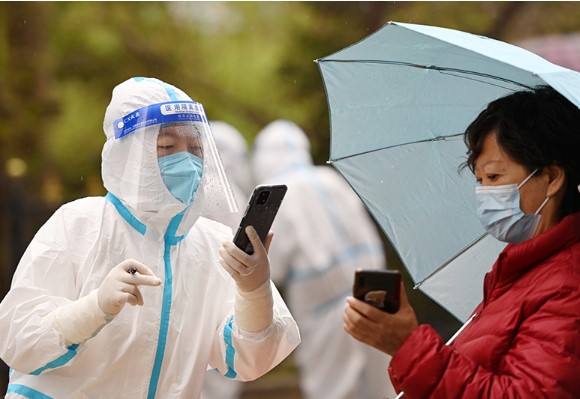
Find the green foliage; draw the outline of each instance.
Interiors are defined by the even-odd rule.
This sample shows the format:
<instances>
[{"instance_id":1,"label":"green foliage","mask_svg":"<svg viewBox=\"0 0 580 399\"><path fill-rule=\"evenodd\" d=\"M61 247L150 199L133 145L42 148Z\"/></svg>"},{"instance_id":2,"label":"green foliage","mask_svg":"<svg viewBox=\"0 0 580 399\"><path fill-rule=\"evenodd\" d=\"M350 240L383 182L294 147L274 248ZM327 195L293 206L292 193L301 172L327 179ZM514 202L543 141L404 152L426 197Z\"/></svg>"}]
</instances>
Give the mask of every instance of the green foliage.
<instances>
[{"instance_id":1,"label":"green foliage","mask_svg":"<svg viewBox=\"0 0 580 399\"><path fill-rule=\"evenodd\" d=\"M63 81L58 88L62 112L55 117L47 132L51 139L47 142L49 152L62 179L69 186L82 191L84 187L83 183L88 176L95 175L100 176L100 152L105 141L105 137L102 127L103 114L106 103L94 92L79 80Z\"/></svg>"},{"instance_id":2,"label":"green foliage","mask_svg":"<svg viewBox=\"0 0 580 399\"><path fill-rule=\"evenodd\" d=\"M0 111L5 123L0 128L0 159L20 155L30 164L30 179L40 183L48 176L57 176L64 190L63 201L88 194L86 181L100 175L100 154L103 141L102 120L113 86L132 76L151 76L173 83L204 104L209 118L224 120L238 127L250 142L262 127L276 118L291 119L304 128L311 138L314 160L322 164L328 157L330 134L327 105L323 84L315 60L333 53L366 37L390 20L443 26L512 41L529 36L580 31L579 4L575 2L358 2L82 2L0 3Z\"/></svg>"}]
</instances>

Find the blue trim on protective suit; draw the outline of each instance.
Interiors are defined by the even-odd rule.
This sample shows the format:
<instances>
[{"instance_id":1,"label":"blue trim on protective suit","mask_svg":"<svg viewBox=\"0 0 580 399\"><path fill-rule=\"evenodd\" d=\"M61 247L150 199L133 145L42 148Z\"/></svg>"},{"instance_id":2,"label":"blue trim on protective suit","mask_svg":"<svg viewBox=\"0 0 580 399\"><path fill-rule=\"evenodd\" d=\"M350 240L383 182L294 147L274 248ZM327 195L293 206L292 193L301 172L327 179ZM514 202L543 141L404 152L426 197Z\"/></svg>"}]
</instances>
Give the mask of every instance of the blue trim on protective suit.
<instances>
[{"instance_id":1,"label":"blue trim on protective suit","mask_svg":"<svg viewBox=\"0 0 580 399\"><path fill-rule=\"evenodd\" d=\"M232 379L236 378L237 374L235 370L234 365L235 349L233 345L232 338L232 331L233 317L232 315L224 327L224 340L226 347L226 363L228 366L228 370L224 377L232 378Z\"/></svg>"},{"instance_id":2,"label":"blue trim on protective suit","mask_svg":"<svg viewBox=\"0 0 580 399\"><path fill-rule=\"evenodd\" d=\"M167 93L169 97L172 101L178 101L177 95L174 88L166 83L158 80L155 80L163 86Z\"/></svg>"},{"instance_id":3,"label":"blue trim on protective suit","mask_svg":"<svg viewBox=\"0 0 580 399\"><path fill-rule=\"evenodd\" d=\"M132 79L138 82L144 80L148 81L152 81L157 83L161 85L166 91L168 95L172 101L178 101L178 99L174 88L168 84L160 80L155 78L136 77Z\"/></svg>"},{"instance_id":4,"label":"blue trim on protective suit","mask_svg":"<svg viewBox=\"0 0 580 399\"><path fill-rule=\"evenodd\" d=\"M17 384L10 384L7 389L6 393L8 394L10 393L17 394L30 399L53 399L53 398L38 391L29 387L23 385Z\"/></svg>"},{"instance_id":5,"label":"blue trim on protective suit","mask_svg":"<svg viewBox=\"0 0 580 399\"><path fill-rule=\"evenodd\" d=\"M353 289L349 288L333 298L323 303L318 305L312 310L312 314L317 317L320 317L325 314L332 310L338 308L336 307L344 305L344 301L347 296L352 295L352 290Z\"/></svg>"},{"instance_id":6,"label":"blue trim on protective suit","mask_svg":"<svg viewBox=\"0 0 580 399\"><path fill-rule=\"evenodd\" d=\"M172 271L170 254L171 246L178 244L186 235L178 236L174 236L183 217L184 210L171 219L164 237L164 256L165 276L160 326L157 349L153 368L150 380L147 399L151 399L155 398L159 380L166 345L172 301Z\"/></svg>"},{"instance_id":7,"label":"blue trim on protective suit","mask_svg":"<svg viewBox=\"0 0 580 399\"><path fill-rule=\"evenodd\" d=\"M149 388L147 399L152 399L155 397L158 385L167 338L172 300L172 271L170 255L171 246L178 244L187 234L179 236L174 236L183 217L184 210L171 219L164 237L164 262L165 276L162 307L160 321L160 327L156 355L150 379ZM113 204L124 219L136 230L143 235L146 233L146 226L134 217L118 198L111 193L107 193L106 198Z\"/></svg>"},{"instance_id":8,"label":"blue trim on protective suit","mask_svg":"<svg viewBox=\"0 0 580 399\"><path fill-rule=\"evenodd\" d=\"M333 225L338 236L342 243L342 247L345 247L348 242L350 241L348 237L349 236L348 229L345 225L341 217L342 213L337 207L330 192L327 191L317 175L313 175L315 182L314 186L320 203L325 204L324 208L328 215L329 219Z\"/></svg>"},{"instance_id":9,"label":"blue trim on protective suit","mask_svg":"<svg viewBox=\"0 0 580 399\"><path fill-rule=\"evenodd\" d=\"M291 271L288 278L290 282L295 283L294 282L318 278L343 262L348 260L355 259L360 256L368 255L383 254L384 252L381 243L374 244L376 245L363 244L352 246L346 248L338 254L335 255L328 264L322 267L316 267L309 269L297 271Z\"/></svg>"},{"instance_id":10,"label":"blue trim on protective suit","mask_svg":"<svg viewBox=\"0 0 580 399\"><path fill-rule=\"evenodd\" d=\"M146 225L141 222L134 216L131 213L114 194L108 192L105 197L108 200L114 205L120 215L136 230L141 234L145 236L146 230Z\"/></svg>"},{"instance_id":11,"label":"blue trim on protective suit","mask_svg":"<svg viewBox=\"0 0 580 399\"><path fill-rule=\"evenodd\" d=\"M44 366L30 373L30 375L40 375L44 371L48 369L56 368L61 367L70 361L77 354L76 350L79 346L78 344L74 344L67 347L67 352L54 360L48 363Z\"/></svg>"}]
</instances>

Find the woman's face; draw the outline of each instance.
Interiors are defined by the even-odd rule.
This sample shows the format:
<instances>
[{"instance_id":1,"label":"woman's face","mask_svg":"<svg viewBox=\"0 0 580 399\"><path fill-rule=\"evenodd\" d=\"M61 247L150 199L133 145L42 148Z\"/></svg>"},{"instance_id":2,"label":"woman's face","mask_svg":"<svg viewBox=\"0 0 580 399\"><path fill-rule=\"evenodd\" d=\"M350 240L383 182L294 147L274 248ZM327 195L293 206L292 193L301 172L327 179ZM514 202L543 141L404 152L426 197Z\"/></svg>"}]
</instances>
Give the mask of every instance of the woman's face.
<instances>
[{"instance_id":1,"label":"woman's face","mask_svg":"<svg viewBox=\"0 0 580 399\"><path fill-rule=\"evenodd\" d=\"M495 132L491 131L485 138L483 143L482 150L476 161L475 176L478 182L483 186L493 186L513 184L519 185L528 177L531 172L522 165L513 160L509 155L502 150L497 141ZM542 173L536 172L520 189L520 207L525 214L531 214L535 213L547 197L547 179L542 178Z\"/></svg>"}]
</instances>

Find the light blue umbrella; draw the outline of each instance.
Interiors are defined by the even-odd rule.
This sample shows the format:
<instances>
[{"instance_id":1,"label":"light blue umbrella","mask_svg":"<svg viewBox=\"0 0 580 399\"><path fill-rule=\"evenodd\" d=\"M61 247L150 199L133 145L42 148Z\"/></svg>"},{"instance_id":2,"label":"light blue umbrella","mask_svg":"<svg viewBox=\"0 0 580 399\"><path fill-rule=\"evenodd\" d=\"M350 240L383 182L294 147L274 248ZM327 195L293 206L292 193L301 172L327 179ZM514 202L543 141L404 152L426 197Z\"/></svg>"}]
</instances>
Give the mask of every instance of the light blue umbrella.
<instances>
[{"instance_id":1,"label":"light blue umbrella","mask_svg":"<svg viewBox=\"0 0 580 399\"><path fill-rule=\"evenodd\" d=\"M459 165L465 161L466 148L462 136L469 123L493 100L513 92L547 84L556 89L576 105L580 105L580 73L555 65L524 49L488 38L445 28L390 22L378 31L358 43L317 61L324 81L329 107L331 127L331 147L330 162L347 179L391 241L414 281L424 292L463 322L482 299L482 280L505 244L485 234L475 212L475 180L468 168L459 174Z\"/></svg>"}]
</instances>

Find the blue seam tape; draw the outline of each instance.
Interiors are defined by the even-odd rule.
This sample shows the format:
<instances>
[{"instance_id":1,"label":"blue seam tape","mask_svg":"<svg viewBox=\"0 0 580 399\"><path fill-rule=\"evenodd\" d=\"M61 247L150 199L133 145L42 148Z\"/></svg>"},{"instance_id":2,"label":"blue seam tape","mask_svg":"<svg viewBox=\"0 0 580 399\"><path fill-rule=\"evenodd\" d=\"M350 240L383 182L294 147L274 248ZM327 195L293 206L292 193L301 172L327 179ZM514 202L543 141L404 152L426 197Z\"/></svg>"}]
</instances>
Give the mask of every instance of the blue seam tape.
<instances>
[{"instance_id":1,"label":"blue seam tape","mask_svg":"<svg viewBox=\"0 0 580 399\"><path fill-rule=\"evenodd\" d=\"M226 363L228 366L228 370L224 377L233 378L231 379L238 377L234 367L235 349L233 345L232 336L232 329L233 317L232 315L224 327L224 340L226 347Z\"/></svg>"},{"instance_id":2,"label":"blue seam tape","mask_svg":"<svg viewBox=\"0 0 580 399\"><path fill-rule=\"evenodd\" d=\"M181 237L181 239L186 235L175 237L177 229L183 217L183 211L171 219L164 237L165 244L164 253L165 277L159 336L154 364L150 380L147 398L151 399L155 398L156 393L158 386L167 338L172 300L172 273L170 253L171 246L176 244L181 240L177 240Z\"/></svg>"},{"instance_id":3,"label":"blue seam tape","mask_svg":"<svg viewBox=\"0 0 580 399\"><path fill-rule=\"evenodd\" d=\"M384 254L382 244L378 243L374 245L363 244L344 248L340 253L335 255L328 263L328 264L321 267L317 267L306 269L302 271L291 271L288 277L288 281L295 282L317 278L323 275L338 266L343 262L362 256Z\"/></svg>"},{"instance_id":4,"label":"blue seam tape","mask_svg":"<svg viewBox=\"0 0 580 399\"><path fill-rule=\"evenodd\" d=\"M328 217L328 219L333 225L333 229L337 235L342 247L344 247L348 245L350 241L349 236L349 231L347 227L341 219L341 212L339 207L337 207L332 194L326 187L323 180L316 174L309 173L310 180L313 180L312 188L314 187L316 195L319 199L319 202L325 204L324 208Z\"/></svg>"},{"instance_id":5,"label":"blue seam tape","mask_svg":"<svg viewBox=\"0 0 580 399\"><path fill-rule=\"evenodd\" d=\"M145 236L146 230L146 225L141 222L134 216L131 213L114 194L108 192L105 197L108 200L114 205L120 215L136 230L141 234Z\"/></svg>"},{"instance_id":6,"label":"blue seam tape","mask_svg":"<svg viewBox=\"0 0 580 399\"><path fill-rule=\"evenodd\" d=\"M352 295L352 289L349 288L342 293L327 301L317 306L312 310L312 314L316 317L320 317L332 310L340 306L342 309L344 306L344 301L347 296Z\"/></svg>"},{"instance_id":7,"label":"blue seam tape","mask_svg":"<svg viewBox=\"0 0 580 399\"><path fill-rule=\"evenodd\" d=\"M171 100L177 101L177 96L174 87L160 80L155 78L135 77L132 79L138 82L143 81L151 81L159 84L163 86Z\"/></svg>"},{"instance_id":8,"label":"blue seam tape","mask_svg":"<svg viewBox=\"0 0 580 399\"><path fill-rule=\"evenodd\" d=\"M17 394L30 399L53 399L53 398L36 390L26 386L18 384L10 384L7 389L6 393L8 394L10 393Z\"/></svg>"},{"instance_id":9,"label":"blue seam tape","mask_svg":"<svg viewBox=\"0 0 580 399\"><path fill-rule=\"evenodd\" d=\"M40 375L44 371L48 369L56 368L61 367L70 361L77 354L76 350L79 345L75 344L67 347L67 352L54 360L48 363L44 366L30 373L32 375Z\"/></svg>"},{"instance_id":10,"label":"blue seam tape","mask_svg":"<svg viewBox=\"0 0 580 399\"><path fill-rule=\"evenodd\" d=\"M177 94L174 87L162 81L155 79L158 83L162 85L166 91L169 97L172 101L178 101Z\"/></svg>"}]
</instances>

